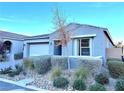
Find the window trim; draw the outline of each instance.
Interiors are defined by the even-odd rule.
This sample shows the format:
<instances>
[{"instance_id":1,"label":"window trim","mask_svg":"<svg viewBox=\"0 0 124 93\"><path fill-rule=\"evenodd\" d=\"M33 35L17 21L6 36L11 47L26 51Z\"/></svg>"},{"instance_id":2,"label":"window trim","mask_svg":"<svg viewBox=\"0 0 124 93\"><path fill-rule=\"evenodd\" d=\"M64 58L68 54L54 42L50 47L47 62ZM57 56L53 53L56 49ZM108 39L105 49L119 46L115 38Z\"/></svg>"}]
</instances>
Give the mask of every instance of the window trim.
<instances>
[{"instance_id":1,"label":"window trim","mask_svg":"<svg viewBox=\"0 0 124 93\"><path fill-rule=\"evenodd\" d=\"M78 55L81 56L92 56L92 38L80 38L79 40L78 38L79 44L79 48L78 53L79 51ZM84 39L89 39L89 46L87 47L82 47L81 44L81 40ZM89 48L89 55L81 55L81 49L84 48Z\"/></svg>"}]
</instances>

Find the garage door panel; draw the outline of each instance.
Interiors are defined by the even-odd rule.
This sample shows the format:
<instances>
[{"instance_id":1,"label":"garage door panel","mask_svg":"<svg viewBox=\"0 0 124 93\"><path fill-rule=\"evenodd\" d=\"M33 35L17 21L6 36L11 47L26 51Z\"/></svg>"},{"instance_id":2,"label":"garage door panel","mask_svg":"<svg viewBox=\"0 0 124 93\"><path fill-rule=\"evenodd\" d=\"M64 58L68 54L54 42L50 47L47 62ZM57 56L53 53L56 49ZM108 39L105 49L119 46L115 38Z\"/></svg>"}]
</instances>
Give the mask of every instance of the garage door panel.
<instances>
[{"instance_id":1,"label":"garage door panel","mask_svg":"<svg viewBox=\"0 0 124 93\"><path fill-rule=\"evenodd\" d=\"M49 44L32 44L28 45L30 46L29 52L29 56L34 56L47 55L49 54Z\"/></svg>"}]
</instances>

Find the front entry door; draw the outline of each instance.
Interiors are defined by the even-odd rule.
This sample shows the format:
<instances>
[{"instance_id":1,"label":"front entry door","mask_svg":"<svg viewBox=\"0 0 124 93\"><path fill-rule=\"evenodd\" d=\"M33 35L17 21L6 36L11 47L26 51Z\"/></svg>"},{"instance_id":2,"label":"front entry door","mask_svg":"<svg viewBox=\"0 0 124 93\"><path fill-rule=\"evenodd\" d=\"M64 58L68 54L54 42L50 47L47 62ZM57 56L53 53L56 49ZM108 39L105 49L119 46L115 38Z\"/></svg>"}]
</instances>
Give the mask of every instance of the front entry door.
<instances>
[{"instance_id":1,"label":"front entry door","mask_svg":"<svg viewBox=\"0 0 124 93\"><path fill-rule=\"evenodd\" d=\"M60 45L58 40L56 41L54 41L54 55L62 55L62 45Z\"/></svg>"}]
</instances>

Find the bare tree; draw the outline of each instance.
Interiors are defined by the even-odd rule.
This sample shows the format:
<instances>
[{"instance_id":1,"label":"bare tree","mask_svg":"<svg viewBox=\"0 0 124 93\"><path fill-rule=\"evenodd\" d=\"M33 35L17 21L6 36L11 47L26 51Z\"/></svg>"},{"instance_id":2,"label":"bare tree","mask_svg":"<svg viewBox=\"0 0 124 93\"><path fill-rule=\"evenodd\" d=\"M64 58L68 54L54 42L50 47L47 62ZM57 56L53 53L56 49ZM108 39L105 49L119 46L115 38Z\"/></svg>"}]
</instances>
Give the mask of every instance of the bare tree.
<instances>
[{"instance_id":1,"label":"bare tree","mask_svg":"<svg viewBox=\"0 0 124 93\"><path fill-rule=\"evenodd\" d=\"M117 41L116 47L119 48L123 47L123 41L119 41L118 43Z\"/></svg>"},{"instance_id":2,"label":"bare tree","mask_svg":"<svg viewBox=\"0 0 124 93\"><path fill-rule=\"evenodd\" d=\"M123 41L118 41L116 45L114 46L117 48L122 48L122 55L124 55L124 48Z\"/></svg>"},{"instance_id":3,"label":"bare tree","mask_svg":"<svg viewBox=\"0 0 124 93\"><path fill-rule=\"evenodd\" d=\"M58 30L58 34L57 38L59 41L58 45L61 45L66 48L66 52L68 63L68 68L70 72L70 64L69 59L68 48L68 44L71 39L70 37L71 33L70 32L66 30L66 24L67 26L66 20L63 16L59 9L57 8L59 7L56 7L54 13L53 23L55 27L56 30Z\"/></svg>"}]
</instances>

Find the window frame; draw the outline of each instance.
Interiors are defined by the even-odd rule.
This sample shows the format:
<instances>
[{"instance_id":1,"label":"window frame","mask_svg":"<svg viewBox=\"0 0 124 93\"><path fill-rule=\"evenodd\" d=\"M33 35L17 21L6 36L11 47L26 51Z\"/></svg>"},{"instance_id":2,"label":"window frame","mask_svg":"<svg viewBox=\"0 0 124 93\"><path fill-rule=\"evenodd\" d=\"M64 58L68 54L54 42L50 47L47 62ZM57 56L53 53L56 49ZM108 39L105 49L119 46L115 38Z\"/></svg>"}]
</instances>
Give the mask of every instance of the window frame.
<instances>
[{"instance_id":1,"label":"window frame","mask_svg":"<svg viewBox=\"0 0 124 93\"><path fill-rule=\"evenodd\" d=\"M90 38L81 38L79 40L79 51L78 55L81 56L90 56L91 54L91 43L90 45L91 41L90 43ZM87 46L82 47L84 46L81 46L81 40L85 40L86 39L87 40L88 39L88 41L89 45L88 43L89 46L85 47ZM85 48L89 49L89 55L82 55L82 49Z\"/></svg>"}]
</instances>

